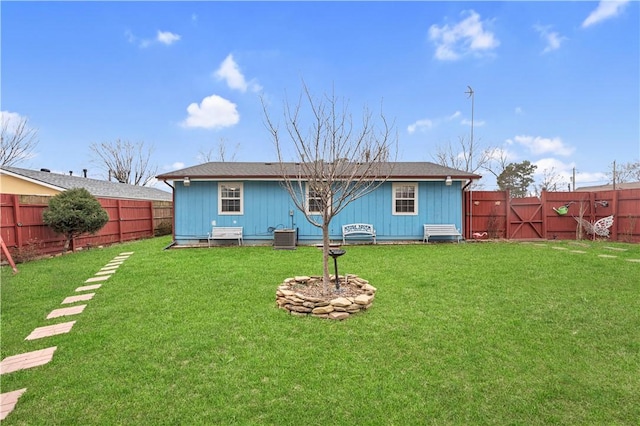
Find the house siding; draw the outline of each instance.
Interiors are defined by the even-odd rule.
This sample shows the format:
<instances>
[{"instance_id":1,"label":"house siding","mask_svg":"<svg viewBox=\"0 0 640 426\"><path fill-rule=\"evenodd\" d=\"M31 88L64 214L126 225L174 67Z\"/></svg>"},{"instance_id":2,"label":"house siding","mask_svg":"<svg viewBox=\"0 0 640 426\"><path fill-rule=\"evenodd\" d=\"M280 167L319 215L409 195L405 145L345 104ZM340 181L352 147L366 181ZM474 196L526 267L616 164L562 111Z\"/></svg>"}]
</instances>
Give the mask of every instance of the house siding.
<instances>
[{"instance_id":1,"label":"house siding","mask_svg":"<svg viewBox=\"0 0 640 426\"><path fill-rule=\"evenodd\" d=\"M289 195L279 182L237 180L243 183L243 215L218 215L218 183L213 181L193 181L187 188L177 181L175 188L175 239L178 244L190 244L197 243L206 238L211 229L212 221L218 226L243 226L244 241L260 243L273 241L272 229L297 229L300 243L311 243L320 241L322 237L321 229L310 224L300 211L296 209ZM462 222L462 200L461 183L454 181L453 185L446 187L442 181L409 181L418 184L418 215L392 215L392 182L386 182L375 191L351 203L331 221L330 236L332 240L341 240L341 226L350 223L371 223L376 230L378 241L394 241L423 240L423 223L451 223L460 229ZM293 217L288 213L293 210Z\"/></svg>"}]
</instances>

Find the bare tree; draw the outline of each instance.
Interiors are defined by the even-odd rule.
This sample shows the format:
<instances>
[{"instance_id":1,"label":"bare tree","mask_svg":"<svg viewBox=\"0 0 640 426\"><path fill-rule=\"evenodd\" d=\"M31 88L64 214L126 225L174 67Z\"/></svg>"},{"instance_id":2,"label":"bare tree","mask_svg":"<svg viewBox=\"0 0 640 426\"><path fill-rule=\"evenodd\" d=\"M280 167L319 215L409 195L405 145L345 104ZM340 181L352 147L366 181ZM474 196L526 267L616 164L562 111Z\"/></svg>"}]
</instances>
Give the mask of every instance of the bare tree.
<instances>
[{"instance_id":1,"label":"bare tree","mask_svg":"<svg viewBox=\"0 0 640 426\"><path fill-rule=\"evenodd\" d=\"M93 143L90 147L95 156L95 160L108 174L109 178L114 177L118 182L144 186L153 180L157 172L157 166L150 164L151 155L153 151L153 147L145 147L144 142L134 143L118 139L114 142Z\"/></svg>"},{"instance_id":2,"label":"bare tree","mask_svg":"<svg viewBox=\"0 0 640 426\"><path fill-rule=\"evenodd\" d=\"M630 161L626 163L618 164L614 161L610 166L607 176L610 183L615 183L615 184L631 182L636 182L640 181L640 161Z\"/></svg>"},{"instance_id":3,"label":"bare tree","mask_svg":"<svg viewBox=\"0 0 640 426\"><path fill-rule=\"evenodd\" d=\"M492 147L481 148L472 144L471 140L459 135L457 144L452 144L451 141L443 145L436 146L436 153L432 155L432 159L438 164L444 166L471 173L478 173L479 170L487 170L498 176L500 172L495 173L495 167L492 163L496 160L494 155L498 150ZM477 188L480 184L474 182L471 186Z\"/></svg>"},{"instance_id":4,"label":"bare tree","mask_svg":"<svg viewBox=\"0 0 640 426\"><path fill-rule=\"evenodd\" d=\"M562 176L557 173L555 166L550 169L544 169L542 172L542 179L539 184L534 185L534 190L536 195L539 196L541 195L542 191L559 191L563 190L568 187L568 183L564 180Z\"/></svg>"},{"instance_id":5,"label":"bare tree","mask_svg":"<svg viewBox=\"0 0 640 426\"><path fill-rule=\"evenodd\" d=\"M234 152L229 153L227 144L228 140L224 138L220 138L219 142L214 148L210 148L207 150L201 149L198 154L198 157L202 162L219 161L223 162L228 161L232 162L236 161L237 153L241 144L237 143L232 151Z\"/></svg>"},{"instance_id":6,"label":"bare tree","mask_svg":"<svg viewBox=\"0 0 640 426\"><path fill-rule=\"evenodd\" d=\"M37 145L37 130L28 126L28 119L17 114L6 111L0 112L1 125L0 144L0 166L11 166L33 157L33 151Z\"/></svg>"},{"instance_id":7,"label":"bare tree","mask_svg":"<svg viewBox=\"0 0 640 426\"><path fill-rule=\"evenodd\" d=\"M356 126L345 102L337 99L335 95L326 95L319 99L312 96L307 86L303 84L303 93L294 107L285 101L283 110L286 132L284 138L267 111L265 101L262 101L266 124L274 142L278 157L284 187L291 197L297 209L301 211L312 225L322 229L323 243L323 281L326 292L329 288L330 280L328 263L330 242L329 237L330 221L352 202L381 186L388 178L392 170L391 155L394 159L397 152L397 137L382 113L379 125L373 122L371 112L365 107L361 123ZM293 145L296 162L292 163L285 162L285 138ZM308 124L302 115L308 111ZM336 288L340 285L336 276Z\"/></svg>"}]
</instances>

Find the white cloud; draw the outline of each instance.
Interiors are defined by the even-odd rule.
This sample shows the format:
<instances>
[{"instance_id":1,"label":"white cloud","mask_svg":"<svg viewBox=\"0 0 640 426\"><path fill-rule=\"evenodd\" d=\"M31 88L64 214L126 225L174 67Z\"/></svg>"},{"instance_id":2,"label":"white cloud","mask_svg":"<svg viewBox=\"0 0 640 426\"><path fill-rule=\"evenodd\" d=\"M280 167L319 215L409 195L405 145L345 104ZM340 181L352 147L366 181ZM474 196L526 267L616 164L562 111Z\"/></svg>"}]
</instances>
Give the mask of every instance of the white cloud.
<instances>
[{"instance_id":1,"label":"white cloud","mask_svg":"<svg viewBox=\"0 0 640 426\"><path fill-rule=\"evenodd\" d=\"M239 114L234 103L217 95L212 95L204 98L200 104L192 103L187 107L188 117L181 123L183 127L214 129L233 126L239 122Z\"/></svg>"},{"instance_id":2,"label":"white cloud","mask_svg":"<svg viewBox=\"0 0 640 426\"><path fill-rule=\"evenodd\" d=\"M533 175L543 175L546 171L548 172L553 171L557 174L566 177L570 176L575 163L565 163L555 158L542 158L532 163L538 167Z\"/></svg>"},{"instance_id":3,"label":"white cloud","mask_svg":"<svg viewBox=\"0 0 640 426\"><path fill-rule=\"evenodd\" d=\"M466 55L471 54L481 55L484 52L489 52L497 47L500 43L493 33L484 28L488 21L481 21L480 16L474 10L461 12L469 16L452 26L447 24L440 26L434 24L429 29L429 38L436 46L435 57L440 60L451 61L457 60Z\"/></svg>"},{"instance_id":4,"label":"white cloud","mask_svg":"<svg viewBox=\"0 0 640 426\"><path fill-rule=\"evenodd\" d=\"M171 170L177 170L182 169L185 167L185 163L183 162L175 162L168 168Z\"/></svg>"},{"instance_id":5,"label":"white cloud","mask_svg":"<svg viewBox=\"0 0 640 426\"><path fill-rule=\"evenodd\" d=\"M170 45L177 41L181 40L181 36L170 32L157 31L157 41L161 43L166 45Z\"/></svg>"},{"instance_id":6,"label":"white cloud","mask_svg":"<svg viewBox=\"0 0 640 426\"><path fill-rule=\"evenodd\" d=\"M514 111L516 115L523 115L524 113L524 112L523 108L518 106L519 107L516 107Z\"/></svg>"},{"instance_id":7,"label":"white cloud","mask_svg":"<svg viewBox=\"0 0 640 426\"><path fill-rule=\"evenodd\" d=\"M156 38L152 39L142 39L136 36L129 30L125 31L126 40L131 44L135 44L142 48L146 48L156 43L160 43L166 45L170 45L176 42L181 39L180 35L169 32L165 32L158 30L157 33Z\"/></svg>"},{"instance_id":8,"label":"white cloud","mask_svg":"<svg viewBox=\"0 0 640 426\"><path fill-rule=\"evenodd\" d=\"M487 123L483 120L474 120L473 123L474 127L481 127L485 125ZM471 120L467 119L462 119L460 123L463 125L471 126L472 122Z\"/></svg>"},{"instance_id":9,"label":"white cloud","mask_svg":"<svg viewBox=\"0 0 640 426\"><path fill-rule=\"evenodd\" d=\"M507 144L513 144L514 142L524 146L534 155L540 155L548 153L556 155L567 156L572 154L576 150L572 147L565 146L564 142L559 137L551 138L546 138L538 136L518 135L513 140L509 139L507 140Z\"/></svg>"},{"instance_id":10,"label":"white cloud","mask_svg":"<svg viewBox=\"0 0 640 426\"><path fill-rule=\"evenodd\" d=\"M260 91L263 88L252 80L247 82L244 76L241 72L238 65L235 61L232 54L229 54L221 64L219 68L215 71L214 76L219 80L224 80L231 89L238 90L244 93L249 89L254 92Z\"/></svg>"},{"instance_id":11,"label":"white cloud","mask_svg":"<svg viewBox=\"0 0 640 426\"><path fill-rule=\"evenodd\" d=\"M417 130L424 131L433 127L433 123L432 120L428 119L421 119L408 126L407 130L409 134L414 134Z\"/></svg>"},{"instance_id":12,"label":"white cloud","mask_svg":"<svg viewBox=\"0 0 640 426\"><path fill-rule=\"evenodd\" d=\"M447 117L447 120L452 120L461 116L461 112L459 111L457 111L451 115Z\"/></svg>"},{"instance_id":13,"label":"white cloud","mask_svg":"<svg viewBox=\"0 0 640 426\"><path fill-rule=\"evenodd\" d=\"M613 0L601 0L596 9L590 13L588 17L584 20L582 24L582 28L586 28L590 26L598 23L607 19L612 18L620 14L626 5L630 0L611 1Z\"/></svg>"},{"instance_id":14,"label":"white cloud","mask_svg":"<svg viewBox=\"0 0 640 426\"><path fill-rule=\"evenodd\" d=\"M26 118L17 113L8 111L0 111L0 122L4 129L6 125L7 132L10 134L14 134L17 126L21 121L26 120Z\"/></svg>"},{"instance_id":15,"label":"white cloud","mask_svg":"<svg viewBox=\"0 0 640 426\"><path fill-rule=\"evenodd\" d=\"M551 31L551 27L547 26L535 25L534 28L540 35L544 42L545 40L546 45L542 52L543 54L559 49L561 45L567 38L554 31Z\"/></svg>"}]
</instances>

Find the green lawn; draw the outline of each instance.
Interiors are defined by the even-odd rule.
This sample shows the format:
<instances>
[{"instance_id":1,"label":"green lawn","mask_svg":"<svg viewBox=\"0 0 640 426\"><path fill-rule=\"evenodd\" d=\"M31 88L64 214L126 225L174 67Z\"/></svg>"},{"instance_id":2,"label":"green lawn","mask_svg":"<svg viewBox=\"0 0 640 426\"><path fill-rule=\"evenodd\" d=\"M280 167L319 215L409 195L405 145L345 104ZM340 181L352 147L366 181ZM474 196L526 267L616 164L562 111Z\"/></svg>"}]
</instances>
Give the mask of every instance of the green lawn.
<instances>
[{"instance_id":1,"label":"green lawn","mask_svg":"<svg viewBox=\"0 0 640 426\"><path fill-rule=\"evenodd\" d=\"M14 277L9 268L2 267L1 353L4 357L57 345L53 360L44 366L2 375L2 392L28 388L3 425L69 424L97 425L216 424L269 425L490 424L502 425L585 424L637 425L640 418L640 264L625 260L640 258L640 245L588 242L584 247L567 242L527 243L483 243L352 246L340 260L340 273L356 273L379 289L372 309L343 322L295 317L275 308L275 289L286 276L321 274L320 250L303 246L294 251L276 251L269 247L244 247L162 250L171 240L159 238L22 264ZM81 315L48 320L44 318L111 259L123 251L135 252L101 288ZM78 321L70 333L31 341L23 340L34 328L72 320Z\"/></svg>"}]
</instances>

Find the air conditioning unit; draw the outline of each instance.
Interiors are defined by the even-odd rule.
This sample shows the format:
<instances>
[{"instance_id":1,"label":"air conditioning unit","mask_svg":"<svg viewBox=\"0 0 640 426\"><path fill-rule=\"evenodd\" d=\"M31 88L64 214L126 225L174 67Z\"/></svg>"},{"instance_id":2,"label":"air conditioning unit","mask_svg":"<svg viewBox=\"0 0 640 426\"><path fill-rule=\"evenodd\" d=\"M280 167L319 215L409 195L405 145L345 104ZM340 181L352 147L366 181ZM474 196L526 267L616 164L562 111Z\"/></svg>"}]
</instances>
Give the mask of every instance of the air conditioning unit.
<instances>
[{"instance_id":1,"label":"air conditioning unit","mask_svg":"<svg viewBox=\"0 0 640 426\"><path fill-rule=\"evenodd\" d=\"M274 230L274 249L287 249L291 250L296 249L296 230L292 229L286 229L282 230Z\"/></svg>"}]
</instances>

